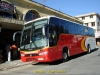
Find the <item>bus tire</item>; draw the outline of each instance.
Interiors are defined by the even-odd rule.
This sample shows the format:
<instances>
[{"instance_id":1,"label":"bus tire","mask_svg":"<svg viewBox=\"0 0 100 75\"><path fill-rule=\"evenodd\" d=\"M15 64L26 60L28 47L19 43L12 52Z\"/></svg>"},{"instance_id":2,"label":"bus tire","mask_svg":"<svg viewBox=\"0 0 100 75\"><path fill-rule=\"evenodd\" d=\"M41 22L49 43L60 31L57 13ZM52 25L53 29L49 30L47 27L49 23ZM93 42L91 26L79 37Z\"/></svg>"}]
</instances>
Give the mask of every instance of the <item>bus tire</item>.
<instances>
[{"instance_id":1,"label":"bus tire","mask_svg":"<svg viewBox=\"0 0 100 75\"><path fill-rule=\"evenodd\" d=\"M87 53L90 54L91 53L91 49L89 44L87 47Z\"/></svg>"},{"instance_id":2,"label":"bus tire","mask_svg":"<svg viewBox=\"0 0 100 75\"><path fill-rule=\"evenodd\" d=\"M68 51L64 50L62 54L62 58L63 62L64 62L68 61Z\"/></svg>"}]
</instances>

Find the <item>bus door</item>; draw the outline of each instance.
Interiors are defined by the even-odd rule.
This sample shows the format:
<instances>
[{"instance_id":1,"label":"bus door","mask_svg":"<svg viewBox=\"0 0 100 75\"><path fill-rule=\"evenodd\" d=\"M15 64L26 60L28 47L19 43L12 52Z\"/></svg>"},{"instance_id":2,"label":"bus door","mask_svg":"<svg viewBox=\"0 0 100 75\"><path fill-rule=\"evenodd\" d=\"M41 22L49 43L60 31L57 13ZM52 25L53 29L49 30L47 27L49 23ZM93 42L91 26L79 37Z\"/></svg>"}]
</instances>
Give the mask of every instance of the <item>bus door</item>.
<instances>
[{"instance_id":1,"label":"bus door","mask_svg":"<svg viewBox=\"0 0 100 75\"><path fill-rule=\"evenodd\" d=\"M16 43L19 49L20 47L20 41L21 31L16 31L13 35L13 42L17 42Z\"/></svg>"},{"instance_id":2,"label":"bus door","mask_svg":"<svg viewBox=\"0 0 100 75\"><path fill-rule=\"evenodd\" d=\"M0 27L0 33L2 29L2 28L1 24Z\"/></svg>"},{"instance_id":3,"label":"bus door","mask_svg":"<svg viewBox=\"0 0 100 75\"><path fill-rule=\"evenodd\" d=\"M20 43L21 31L16 31L15 33L14 31L13 38L13 43L14 41L18 48L17 55L18 60L20 57L20 50L19 52L20 48L19 50L20 46Z\"/></svg>"},{"instance_id":4,"label":"bus door","mask_svg":"<svg viewBox=\"0 0 100 75\"><path fill-rule=\"evenodd\" d=\"M49 45L51 49L50 53L51 52L52 52L52 56L53 60L56 60L58 57L57 44L57 34L55 26L51 25L50 24L49 31Z\"/></svg>"}]
</instances>

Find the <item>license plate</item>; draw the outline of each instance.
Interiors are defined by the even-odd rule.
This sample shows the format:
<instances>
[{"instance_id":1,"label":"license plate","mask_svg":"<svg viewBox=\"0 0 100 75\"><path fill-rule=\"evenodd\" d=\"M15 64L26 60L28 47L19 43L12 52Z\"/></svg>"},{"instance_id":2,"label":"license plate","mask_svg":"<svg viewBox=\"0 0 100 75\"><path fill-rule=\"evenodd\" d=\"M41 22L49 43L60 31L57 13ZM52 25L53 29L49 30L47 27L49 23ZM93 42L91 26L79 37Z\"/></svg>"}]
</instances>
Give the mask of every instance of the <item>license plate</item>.
<instances>
[{"instance_id":1,"label":"license plate","mask_svg":"<svg viewBox=\"0 0 100 75\"><path fill-rule=\"evenodd\" d=\"M25 60L29 62L30 61L35 62L37 60L33 58L28 58Z\"/></svg>"}]
</instances>

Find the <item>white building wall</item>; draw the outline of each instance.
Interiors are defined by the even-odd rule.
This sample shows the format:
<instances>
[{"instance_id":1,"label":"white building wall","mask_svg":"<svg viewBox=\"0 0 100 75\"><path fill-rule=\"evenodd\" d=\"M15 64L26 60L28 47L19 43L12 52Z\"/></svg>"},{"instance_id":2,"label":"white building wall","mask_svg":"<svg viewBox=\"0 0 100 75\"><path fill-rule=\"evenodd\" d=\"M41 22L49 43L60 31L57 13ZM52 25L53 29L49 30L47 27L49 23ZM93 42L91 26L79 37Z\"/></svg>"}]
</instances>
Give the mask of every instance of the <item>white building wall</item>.
<instances>
[{"instance_id":1,"label":"white building wall","mask_svg":"<svg viewBox=\"0 0 100 75\"><path fill-rule=\"evenodd\" d=\"M86 16L84 20L83 19L84 23L87 23L96 21L96 15L93 15L93 18L90 18L90 16Z\"/></svg>"},{"instance_id":2,"label":"white building wall","mask_svg":"<svg viewBox=\"0 0 100 75\"><path fill-rule=\"evenodd\" d=\"M100 17L97 16L97 22L98 28L97 26L97 31L100 31Z\"/></svg>"}]
</instances>

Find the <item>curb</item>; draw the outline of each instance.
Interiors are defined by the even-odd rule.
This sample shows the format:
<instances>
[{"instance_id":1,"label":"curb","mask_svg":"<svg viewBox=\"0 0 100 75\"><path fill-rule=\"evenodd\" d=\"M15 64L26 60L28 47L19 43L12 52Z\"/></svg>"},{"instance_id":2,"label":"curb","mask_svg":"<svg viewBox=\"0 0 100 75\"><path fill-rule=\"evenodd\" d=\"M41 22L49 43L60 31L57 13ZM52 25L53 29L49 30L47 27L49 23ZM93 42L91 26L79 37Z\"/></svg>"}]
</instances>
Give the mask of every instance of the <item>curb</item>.
<instances>
[{"instance_id":1,"label":"curb","mask_svg":"<svg viewBox=\"0 0 100 75\"><path fill-rule=\"evenodd\" d=\"M25 65L36 64L38 62L30 62L30 63L18 64L11 66L10 66L6 68L1 68L0 71L4 71L10 69L20 67Z\"/></svg>"}]
</instances>

